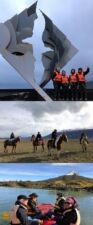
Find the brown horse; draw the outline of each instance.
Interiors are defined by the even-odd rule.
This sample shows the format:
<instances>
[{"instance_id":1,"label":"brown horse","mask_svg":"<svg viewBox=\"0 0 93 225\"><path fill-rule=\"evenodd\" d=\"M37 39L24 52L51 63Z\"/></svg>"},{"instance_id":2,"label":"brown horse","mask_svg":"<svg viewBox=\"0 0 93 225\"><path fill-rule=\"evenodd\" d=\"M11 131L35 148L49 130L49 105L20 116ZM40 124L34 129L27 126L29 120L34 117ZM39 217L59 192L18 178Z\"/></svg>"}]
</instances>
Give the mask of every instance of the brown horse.
<instances>
[{"instance_id":1,"label":"brown horse","mask_svg":"<svg viewBox=\"0 0 93 225\"><path fill-rule=\"evenodd\" d=\"M44 151L44 149L45 143L43 138L42 137L40 141L38 141L35 135L32 135L31 140L33 147L33 152L35 153L37 151L37 147L40 146L41 146L43 151Z\"/></svg>"},{"instance_id":2,"label":"brown horse","mask_svg":"<svg viewBox=\"0 0 93 225\"><path fill-rule=\"evenodd\" d=\"M54 140L52 139L48 140L47 144L48 152L48 156L51 156L51 150L54 149L52 148L57 149L57 154L58 156L58 151L62 150L61 149L61 146L62 142L66 142L67 144L68 140L67 135L64 133L63 133L56 139L55 144L55 148L54 145ZM57 158L58 158L58 157L57 156Z\"/></svg>"},{"instance_id":3,"label":"brown horse","mask_svg":"<svg viewBox=\"0 0 93 225\"><path fill-rule=\"evenodd\" d=\"M9 139L5 140L4 143L4 152L7 153L8 153L7 146L12 146L12 153L15 153L16 151L17 142L20 142L20 138L19 137L15 137L17 138Z\"/></svg>"}]
</instances>

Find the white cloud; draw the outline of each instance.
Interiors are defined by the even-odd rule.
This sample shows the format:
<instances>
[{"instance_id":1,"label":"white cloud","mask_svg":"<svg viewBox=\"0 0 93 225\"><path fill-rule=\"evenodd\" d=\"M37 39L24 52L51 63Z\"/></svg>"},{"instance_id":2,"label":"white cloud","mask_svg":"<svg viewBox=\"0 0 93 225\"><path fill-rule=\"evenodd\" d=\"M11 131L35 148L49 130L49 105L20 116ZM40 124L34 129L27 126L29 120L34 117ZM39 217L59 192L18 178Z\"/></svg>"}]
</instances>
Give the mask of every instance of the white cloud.
<instances>
[{"instance_id":1,"label":"white cloud","mask_svg":"<svg viewBox=\"0 0 93 225\"><path fill-rule=\"evenodd\" d=\"M0 137L9 137L11 132L13 131L14 132L16 136L30 136L34 133L35 134L39 131L43 134L41 135L46 135L50 133L56 128L58 131L70 129L74 129L81 128L81 129L88 128L93 128L93 114L92 116L93 108L93 102L82 102L84 103L77 102L73 104L72 102L61 103L57 102L54 108L54 103L50 104L48 103L38 102L40 103L33 102L35 103L27 102L0 102Z\"/></svg>"}]
</instances>

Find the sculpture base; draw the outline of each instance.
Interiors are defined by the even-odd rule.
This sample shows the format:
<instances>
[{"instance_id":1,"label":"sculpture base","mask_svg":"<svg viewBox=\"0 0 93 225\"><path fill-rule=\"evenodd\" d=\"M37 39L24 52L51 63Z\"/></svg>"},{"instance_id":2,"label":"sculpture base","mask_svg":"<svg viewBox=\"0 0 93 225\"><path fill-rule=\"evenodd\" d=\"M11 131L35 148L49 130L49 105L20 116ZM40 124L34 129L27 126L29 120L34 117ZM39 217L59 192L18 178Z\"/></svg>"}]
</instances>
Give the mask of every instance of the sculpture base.
<instances>
[{"instance_id":1,"label":"sculpture base","mask_svg":"<svg viewBox=\"0 0 93 225\"><path fill-rule=\"evenodd\" d=\"M0 89L0 101L44 101L44 99L33 89ZM93 101L93 89L87 89L87 100L89 101ZM54 89L44 89L46 93L50 96L53 101L54 99ZM70 96L69 97L69 101L71 101ZM81 101L80 99L79 101Z\"/></svg>"}]
</instances>

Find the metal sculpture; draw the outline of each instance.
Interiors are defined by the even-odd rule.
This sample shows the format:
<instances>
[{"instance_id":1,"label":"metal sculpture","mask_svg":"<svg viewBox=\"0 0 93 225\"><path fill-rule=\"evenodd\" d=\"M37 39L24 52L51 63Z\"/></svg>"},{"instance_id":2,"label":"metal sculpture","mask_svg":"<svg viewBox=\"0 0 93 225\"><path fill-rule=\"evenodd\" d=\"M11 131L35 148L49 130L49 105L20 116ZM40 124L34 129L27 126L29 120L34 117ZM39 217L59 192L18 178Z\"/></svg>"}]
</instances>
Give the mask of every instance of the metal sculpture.
<instances>
[{"instance_id":1,"label":"metal sculpture","mask_svg":"<svg viewBox=\"0 0 93 225\"><path fill-rule=\"evenodd\" d=\"M48 51L42 54L42 59L43 65L45 69L41 82L41 87L44 87L51 79L51 75L52 75L55 68L58 67L62 68L64 66L68 63L68 61L72 59L78 51L71 43L67 38L64 33L61 32L53 23L48 16L47 16L41 11L44 17L45 21L45 29L43 33L42 39L44 43L45 46L52 49L52 51Z\"/></svg>"},{"instance_id":2,"label":"metal sculpture","mask_svg":"<svg viewBox=\"0 0 93 225\"><path fill-rule=\"evenodd\" d=\"M52 101L51 99L36 82L34 77L34 69L35 59L33 55L33 47L30 43L26 43L22 42L22 40L33 35L34 20L37 19L36 8L37 2L32 5L32 6L27 9L26 9L21 13L18 15L16 15L9 20L4 23L5 24L1 23L0 26L0 52L5 59L13 66L26 81L31 84L36 91L47 101Z\"/></svg>"},{"instance_id":3,"label":"metal sculpture","mask_svg":"<svg viewBox=\"0 0 93 225\"><path fill-rule=\"evenodd\" d=\"M4 23L0 23L0 52L2 55L11 66L15 68L18 73L29 83L30 83L33 88L42 96L44 100L48 101L52 101L51 99L45 92L42 88L44 87L51 78L51 75L56 67L59 66L61 69L77 52L77 50L71 43L67 38L53 23L42 11L42 13L45 19L45 30L44 30L42 39L46 47L50 47L53 51L48 51L42 54L42 61L45 69L43 77L39 86L36 81L34 72L35 68L35 59L33 53L33 48L32 44L28 43L24 43L23 40L33 35L34 22L37 17L36 10L37 2L35 2L32 6L26 9L18 15L16 15L9 20L8 20Z\"/></svg>"}]
</instances>

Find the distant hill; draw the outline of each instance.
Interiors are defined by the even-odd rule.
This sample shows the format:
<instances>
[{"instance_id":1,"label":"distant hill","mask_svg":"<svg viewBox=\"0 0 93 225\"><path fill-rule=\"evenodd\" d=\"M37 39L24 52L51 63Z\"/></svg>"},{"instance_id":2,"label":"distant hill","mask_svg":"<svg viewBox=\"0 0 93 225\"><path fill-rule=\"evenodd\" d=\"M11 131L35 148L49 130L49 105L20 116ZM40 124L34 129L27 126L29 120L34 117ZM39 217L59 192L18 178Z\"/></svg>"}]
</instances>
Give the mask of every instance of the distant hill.
<instances>
[{"instance_id":1,"label":"distant hill","mask_svg":"<svg viewBox=\"0 0 93 225\"><path fill-rule=\"evenodd\" d=\"M66 190L70 189L71 190L78 190L76 191L83 190L92 191L93 193L93 179L84 177L82 176L80 176L75 173L71 174L73 175L68 175L60 176L55 178L47 179L49 180L37 181L8 181L0 182L0 186L17 187L35 188L40 189L38 188L47 189L53 189Z\"/></svg>"},{"instance_id":2,"label":"distant hill","mask_svg":"<svg viewBox=\"0 0 93 225\"><path fill-rule=\"evenodd\" d=\"M88 137L89 138L93 138L93 129L79 129L75 130L67 130L59 132L58 133L59 136L62 132L65 132L67 135L69 140L70 139L79 139L80 138L80 134L84 131ZM43 138L47 139L51 138L51 134L48 135Z\"/></svg>"},{"instance_id":3,"label":"distant hill","mask_svg":"<svg viewBox=\"0 0 93 225\"><path fill-rule=\"evenodd\" d=\"M59 132L58 133L59 136L62 132L65 132L67 135L69 140L70 139L79 139L80 138L80 134L84 131L88 137L88 138L93 139L93 129L79 129L75 130L66 130ZM30 141L31 140L31 136L25 137L26 136L20 138L25 141L26 139L26 141ZM46 139L46 140L51 138L51 133L49 134L45 136L44 135L44 139ZM4 137L6 138L0 138L1 141L5 139L9 139L9 137Z\"/></svg>"}]
</instances>

